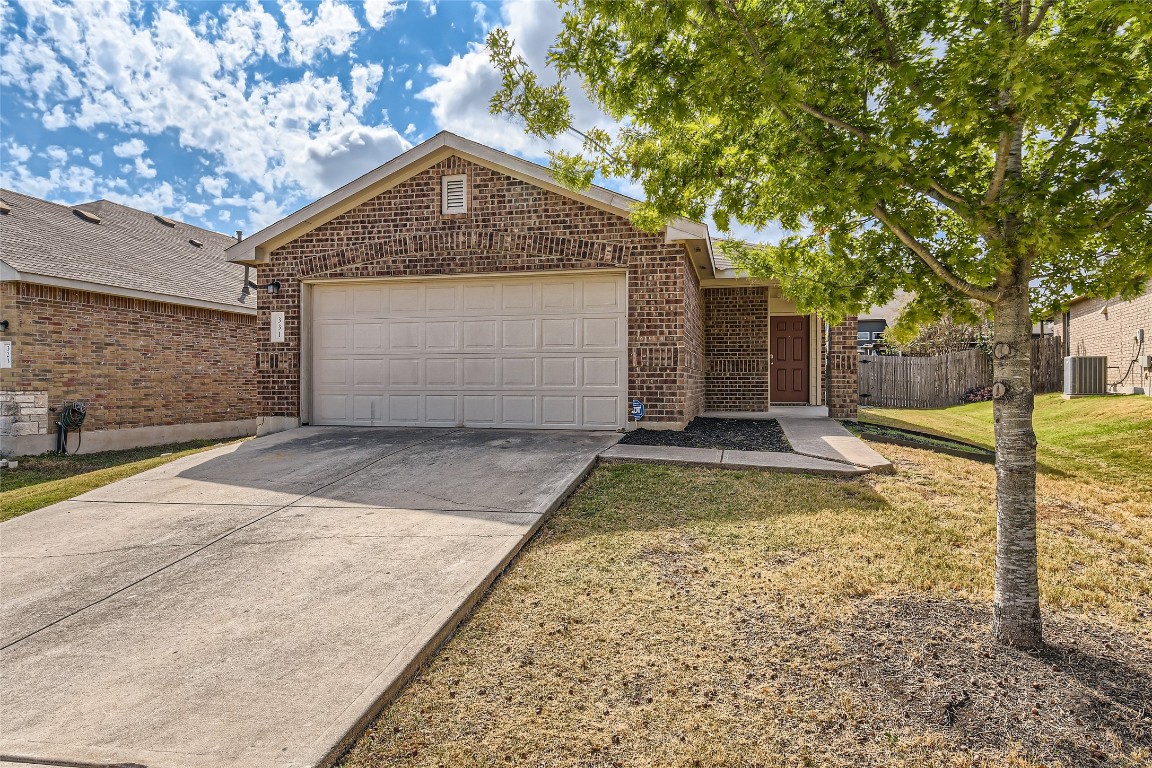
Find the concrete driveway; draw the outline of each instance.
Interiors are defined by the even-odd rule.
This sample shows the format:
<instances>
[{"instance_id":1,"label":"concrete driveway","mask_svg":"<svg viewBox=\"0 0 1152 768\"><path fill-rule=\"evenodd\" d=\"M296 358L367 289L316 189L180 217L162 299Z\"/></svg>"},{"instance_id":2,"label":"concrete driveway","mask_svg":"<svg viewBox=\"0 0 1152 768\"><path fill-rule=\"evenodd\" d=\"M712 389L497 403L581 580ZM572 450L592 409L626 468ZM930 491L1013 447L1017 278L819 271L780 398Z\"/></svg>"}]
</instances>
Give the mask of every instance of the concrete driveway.
<instances>
[{"instance_id":1,"label":"concrete driveway","mask_svg":"<svg viewBox=\"0 0 1152 768\"><path fill-rule=\"evenodd\" d=\"M0 533L0 759L62 764L132 764L152 767L309 766L321 763L394 692L463 615L552 509L556 508L618 435L583 432L312 427L274 435L188 457L3 524Z\"/></svg>"}]
</instances>

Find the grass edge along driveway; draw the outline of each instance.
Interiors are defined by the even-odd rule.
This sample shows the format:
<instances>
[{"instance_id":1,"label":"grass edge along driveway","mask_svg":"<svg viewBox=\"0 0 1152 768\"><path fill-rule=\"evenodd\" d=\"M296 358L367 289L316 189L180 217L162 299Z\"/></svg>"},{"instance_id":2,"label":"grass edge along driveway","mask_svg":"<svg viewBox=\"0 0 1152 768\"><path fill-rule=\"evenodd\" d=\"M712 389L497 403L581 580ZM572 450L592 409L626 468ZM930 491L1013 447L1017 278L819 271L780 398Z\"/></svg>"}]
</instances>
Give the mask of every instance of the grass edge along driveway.
<instances>
[{"instance_id":1,"label":"grass edge along driveway","mask_svg":"<svg viewBox=\"0 0 1152 768\"><path fill-rule=\"evenodd\" d=\"M189 455L235 441L230 438L226 440L203 440L123 450L64 456L49 455L17 457L18 466L16 470L0 468L0 523L34 510L39 509Z\"/></svg>"}]
</instances>

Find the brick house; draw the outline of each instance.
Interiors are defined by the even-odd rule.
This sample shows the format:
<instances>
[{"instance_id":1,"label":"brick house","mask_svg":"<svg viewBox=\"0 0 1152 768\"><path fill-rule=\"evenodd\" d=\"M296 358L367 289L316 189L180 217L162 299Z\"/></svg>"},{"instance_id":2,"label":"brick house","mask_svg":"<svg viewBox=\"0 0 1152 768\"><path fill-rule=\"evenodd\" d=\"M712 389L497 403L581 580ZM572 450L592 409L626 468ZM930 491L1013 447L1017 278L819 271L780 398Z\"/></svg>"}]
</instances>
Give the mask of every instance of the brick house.
<instances>
[{"instance_id":1,"label":"brick house","mask_svg":"<svg viewBox=\"0 0 1152 768\"><path fill-rule=\"evenodd\" d=\"M38 454L55 448L56 414L66 401L86 401L88 409L81 434L69 437L68 450L96 451L187 440L252 434L255 430L256 396L255 369L256 317L254 297L239 298L244 284L244 268L228 262L222 253L236 239L106 201L67 206L0 189L0 449L7 455Z\"/></svg>"},{"instance_id":2,"label":"brick house","mask_svg":"<svg viewBox=\"0 0 1152 768\"><path fill-rule=\"evenodd\" d=\"M258 363L261 434L306 424L427 425L597 429L633 428L632 402L642 402L644 427L681 428L700 413L715 411L764 411L771 404L825 404L839 418L855 418L857 354L855 318L827 332L818 316L798 313L773 284L749 280L713 254L707 226L679 219L653 235L634 228L627 217L632 200L599 187L576 193L557 184L545 168L445 132L228 249L230 261L257 267L263 283L279 282L280 293L260 296Z\"/></svg>"},{"instance_id":3,"label":"brick house","mask_svg":"<svg viewBox=\"0 0 1152 768\"><path fill-rule=\"evenodd\" d=\"M1108 360L1107 383L1110 391L1152 394L1152 368L1140 365L1152 354L1152 279L1146 284L1144 293L1131 301L1095 298L1074 300L1061 318L1054 320L1053 325L1060 321L1063 331L1065 356L1106 356Z\"/></svg>"}]
</instances>

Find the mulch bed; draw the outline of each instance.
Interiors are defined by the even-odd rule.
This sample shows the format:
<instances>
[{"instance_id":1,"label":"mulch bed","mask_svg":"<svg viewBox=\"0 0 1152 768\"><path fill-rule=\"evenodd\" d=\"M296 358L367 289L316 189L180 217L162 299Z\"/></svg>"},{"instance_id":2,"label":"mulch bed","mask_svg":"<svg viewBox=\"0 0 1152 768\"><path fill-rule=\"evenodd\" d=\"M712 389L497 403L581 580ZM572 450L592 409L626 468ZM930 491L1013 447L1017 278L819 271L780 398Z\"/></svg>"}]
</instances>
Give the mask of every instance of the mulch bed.
<instances>
[{"instance_id":1,"label":"mulch bed","mask_svg":"<svg viewBox=\"0 0 1152 768\"><path fill-rule=\"evenodd\" d=\"M793 450L778 422L774 419L762 420L728 419L724 418L695 418L683 431L638 429L625 434L621 444L729 450L788 452Z\"/></svg>"}]
</instances>

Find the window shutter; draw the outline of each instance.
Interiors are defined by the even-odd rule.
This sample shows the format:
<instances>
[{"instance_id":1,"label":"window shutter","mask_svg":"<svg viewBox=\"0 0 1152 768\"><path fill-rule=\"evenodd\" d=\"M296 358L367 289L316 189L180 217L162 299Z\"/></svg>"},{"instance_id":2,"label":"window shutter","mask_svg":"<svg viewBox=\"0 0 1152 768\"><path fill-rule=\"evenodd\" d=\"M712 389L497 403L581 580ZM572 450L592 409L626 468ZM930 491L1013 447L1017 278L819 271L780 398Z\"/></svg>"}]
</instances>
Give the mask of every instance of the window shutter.
<instances>
[{"instance_id":1,"label":"window shutter","mask_svg":"<svg viewBox=\"0 0 1152 768\"><path fill-rule=\"evenodd\" d=\"M463 213L467 212L467 202L466 175L444 176L442 182L442 212L446 214Z\"/></svg>"}]
</instances>

